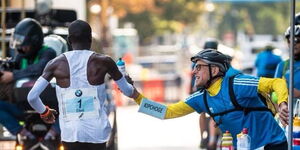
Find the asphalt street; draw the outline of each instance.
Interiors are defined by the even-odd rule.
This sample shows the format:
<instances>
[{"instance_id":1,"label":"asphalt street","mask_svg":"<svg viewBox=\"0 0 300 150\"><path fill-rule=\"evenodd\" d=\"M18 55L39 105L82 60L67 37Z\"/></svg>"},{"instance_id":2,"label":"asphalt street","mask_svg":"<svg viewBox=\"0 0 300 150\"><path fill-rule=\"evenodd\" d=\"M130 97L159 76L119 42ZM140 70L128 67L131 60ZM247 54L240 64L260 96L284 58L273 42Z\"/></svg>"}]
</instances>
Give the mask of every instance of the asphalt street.
<instances>
[{"instance_id":1,"label":"asphalt street","mask_svg":"<svg viewBox=\"0 0 300 150\"><path fill-rule=\"evenodd\" d=\"M161 120L138 112L138 106L134 105L135 106L128 106L118 107L117 112L118 134L118 145L119 150L177 150L199 150L198 146L200 142L199 127L199 116L196 112L183 117L173 119L165 120Z\"/></svg>"}]
</instances>

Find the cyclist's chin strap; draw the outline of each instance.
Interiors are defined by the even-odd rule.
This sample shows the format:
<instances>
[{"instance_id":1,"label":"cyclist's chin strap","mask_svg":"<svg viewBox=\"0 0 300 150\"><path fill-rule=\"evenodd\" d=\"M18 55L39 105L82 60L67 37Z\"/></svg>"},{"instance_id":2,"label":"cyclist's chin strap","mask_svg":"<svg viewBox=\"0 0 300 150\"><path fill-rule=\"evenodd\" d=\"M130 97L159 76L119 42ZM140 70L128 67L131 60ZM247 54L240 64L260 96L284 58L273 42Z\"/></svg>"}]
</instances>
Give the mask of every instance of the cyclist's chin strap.
<instances>
[{"instance_id":1,"label":"cyclist's chin strap","mask_svg":"<svg viewBox=\"0 0 300 150\"><path fill-rule=\"evenodd\" d=\"M203 88L205 89L209 88L213 80L217 78L225 76L224 75L224 73L222 72L216 75L217 76L212 76L212 73L211 64L208 65L209 69L209 73L210 77L206 84L205 84Z\"/></svg>"},{"instance_id":2,"label":"cyclist's chin strap","mask_svg":"<svg viewBox=\"0 0 300 150\"><path fill-rule=\"evenodd\" d=\"M212 76L212 70L211 72L212 68L211 70L211 64L208 64L209 69L209 73L210 77L206 84L204 86L198 87L198 90L201 92L205 91L204 90L209 88L213 80L217 78L222 77L226 74L222 72L215 76Z\"/></svg>"}]
</instances>

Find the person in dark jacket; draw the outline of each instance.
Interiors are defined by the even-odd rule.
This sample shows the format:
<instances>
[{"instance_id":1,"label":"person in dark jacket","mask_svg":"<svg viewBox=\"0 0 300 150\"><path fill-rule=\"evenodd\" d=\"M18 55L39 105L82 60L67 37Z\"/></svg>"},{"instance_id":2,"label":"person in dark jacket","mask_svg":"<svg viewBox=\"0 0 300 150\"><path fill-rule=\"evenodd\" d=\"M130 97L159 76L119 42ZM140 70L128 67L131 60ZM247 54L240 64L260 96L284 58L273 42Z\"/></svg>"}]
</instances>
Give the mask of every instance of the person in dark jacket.
<instances>
[{"instance_id":1,"label":"person in dark jacket","mask_svg":"<svg viewBox=\"0 0 300 150\"><path fill-rule=\"evenodd\" d=\"M43 39L44 37L41 26L36 20L29 18L25 18L18 23L15 28L14 32L11 37L10 43L10 47L18 52L14 60L14 67L10 70L2 70L0 80L0 122L3 126L7 128L9 132L15 135L19 133L23 136L26 136L30 138L34 138L34 136L27 130L19 124L19 119L24 118L24 113L23 109L18 107L15 103L15 99L13 95L13 88L16 81L23 78L29 78L33 79L38 77L42 74L43 70L48 62L52 59L56 57L56 52L51 48L43 45Z\"/></svg>"}]
</instances>

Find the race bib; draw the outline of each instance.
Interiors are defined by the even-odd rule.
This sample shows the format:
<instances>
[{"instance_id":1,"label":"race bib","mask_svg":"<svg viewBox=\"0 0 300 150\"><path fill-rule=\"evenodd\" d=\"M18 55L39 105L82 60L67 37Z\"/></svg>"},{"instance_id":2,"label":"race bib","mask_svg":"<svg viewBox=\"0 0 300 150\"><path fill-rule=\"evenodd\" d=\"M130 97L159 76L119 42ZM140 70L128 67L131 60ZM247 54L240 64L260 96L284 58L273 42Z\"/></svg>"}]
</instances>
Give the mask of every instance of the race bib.
<instances>
[{"instance_id":1,"label":"race bib","mask_svg":"<svg viewBox=\"0 0 300 150\"><path fill-rule=\"evenodd\" d=\"M97 97L97 89L95 88L82 88L80 89L70 89L64 92L63 95L62 106L63 116L64 120L68 121L73 120L92 119L99 118L99 112L100 106L99 101Z\"/></svg>"}]
</instances>

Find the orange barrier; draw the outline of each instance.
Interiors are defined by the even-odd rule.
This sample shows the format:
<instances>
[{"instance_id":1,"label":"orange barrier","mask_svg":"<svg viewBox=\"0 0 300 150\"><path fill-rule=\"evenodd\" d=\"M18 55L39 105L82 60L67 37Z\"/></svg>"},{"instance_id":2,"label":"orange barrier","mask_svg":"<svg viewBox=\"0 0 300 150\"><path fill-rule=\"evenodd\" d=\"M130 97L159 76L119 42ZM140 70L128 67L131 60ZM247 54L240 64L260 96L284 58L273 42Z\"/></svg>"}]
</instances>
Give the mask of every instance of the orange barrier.
<instances>
[{"instance_id":1,"label":"orange barrier","mask_svg":"<svg viewBox=\"0 0 300 150\"><path fill-rule=\"evenodd\" d=\"M163 80L147 80L142 82L142 90L144 91L142 91L145 96L146 97L152 100L154 100L158 102L163 102L164 100L164 84Z\"/></svg>"}]
</instances>

